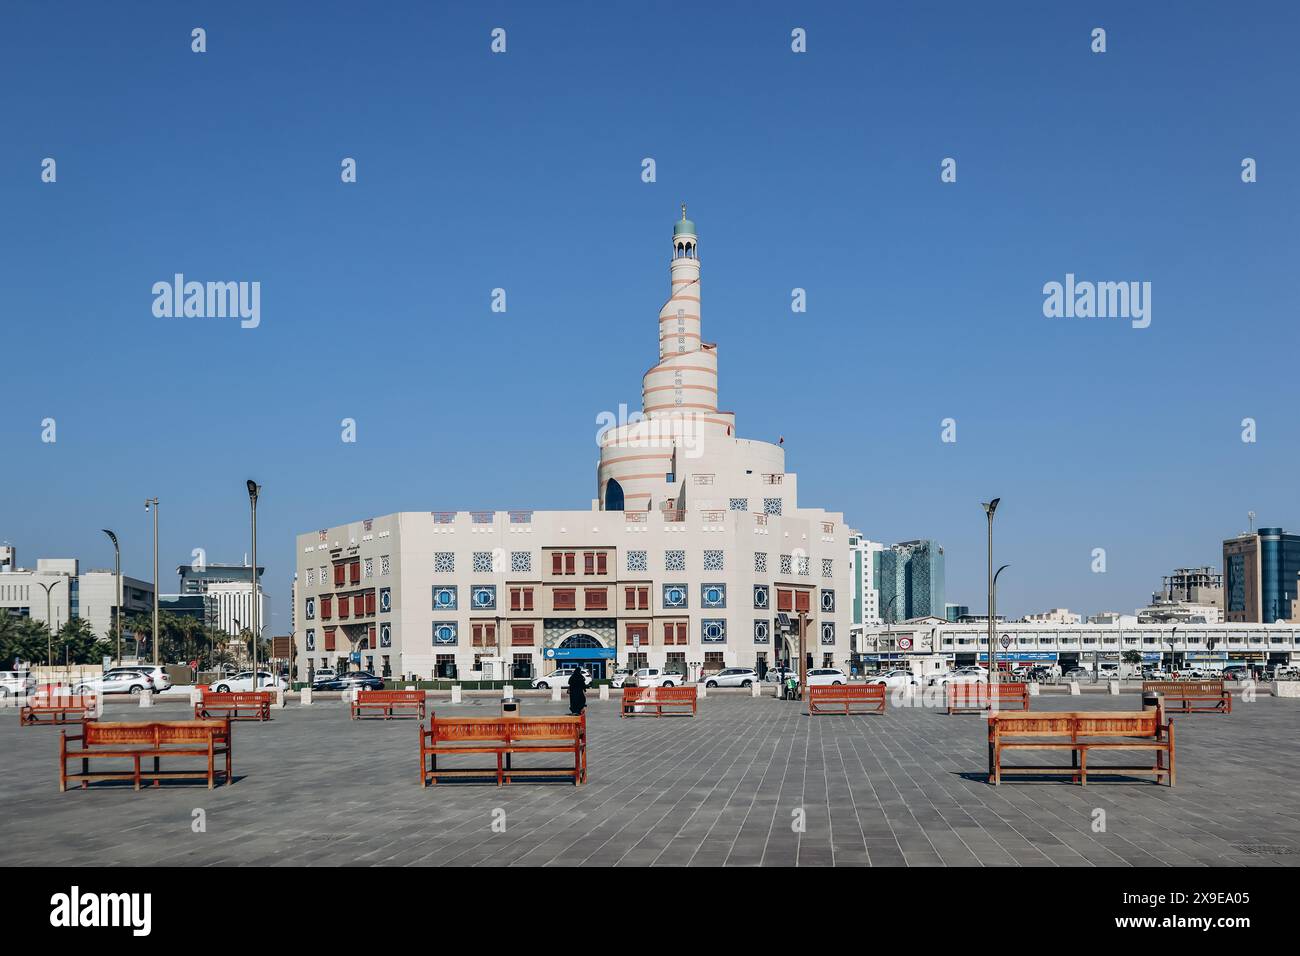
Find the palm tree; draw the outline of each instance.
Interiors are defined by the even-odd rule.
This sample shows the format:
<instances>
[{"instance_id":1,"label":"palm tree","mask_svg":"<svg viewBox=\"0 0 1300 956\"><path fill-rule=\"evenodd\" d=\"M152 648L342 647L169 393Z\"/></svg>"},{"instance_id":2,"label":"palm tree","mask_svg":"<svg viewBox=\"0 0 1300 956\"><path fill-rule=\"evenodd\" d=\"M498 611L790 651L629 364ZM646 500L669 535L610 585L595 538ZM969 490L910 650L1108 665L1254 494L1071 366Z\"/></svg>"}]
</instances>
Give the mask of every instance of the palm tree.
<instances>
[{"instance_id":1,"label":"palm tree","mask_svg":"<svg viewBox=\"0 0 1300 956\"><path fill-rule=\"evenodd\" d=\"M111 653L112 643L97 636L94 632L89 622L81 618L73 618L62 626L55 636L55 642L63 654L56 653L56 658L61 656L65 663L87 664L99 662L105 654Z\"/></svg>"}]
</instances>

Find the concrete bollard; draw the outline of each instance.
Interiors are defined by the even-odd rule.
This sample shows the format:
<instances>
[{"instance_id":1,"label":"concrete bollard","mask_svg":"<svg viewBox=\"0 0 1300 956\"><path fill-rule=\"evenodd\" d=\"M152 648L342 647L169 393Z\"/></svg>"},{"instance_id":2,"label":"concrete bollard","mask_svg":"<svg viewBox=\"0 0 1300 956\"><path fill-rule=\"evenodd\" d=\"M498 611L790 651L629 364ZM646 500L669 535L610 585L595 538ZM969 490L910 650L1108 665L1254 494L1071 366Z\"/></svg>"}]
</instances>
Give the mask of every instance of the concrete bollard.
<instances>
[{"instance_id":1,"label":"concrete bollard","mask_svg":"<svg viewBox=\"0 0 1300 956\"><path fill-rule=\"evenodd\" d=\"M561 701L562 688L558 686L551 687L551 699L553 702L557 702Z\"/></svg>"},{"instance_id":2,"label":"concrete bollard","mask_svg":"<svg viewBox=\"0 0 1300 956\"><path fill-rule=\"evenodd\" d=\"M149 690L143 690L139 696L139 703L141 707L151 707L154 705L153 696L153 692Z\"/></svg>"},{"instance_id":3,"label":"concrete bollard","mask_svg":"<svg viewBox=\"0 0 1300 956\"><path fill-rule=\"evenodd\" d=\"M281 688L277 686L274 690L275 696L275 701L274 706L278 709L284 709L287 702L285 691Z\"/></svg>"},{"instance_id":4,"label":"concrete bollard","mask_svg":"<svg viewBox=\"0 0 1300 956\"><path fill-rule=\"evenodd\" d=\"M413 691L417 688L412 684L408 684L404 686L404 690L409 691ZM251 591L251 584L250 586L250 593Z\"/></svg>"},{"instance_id":5,"label":"concrete bollard","mask_svg":"<svg viewBox=\"0 0 1300 956\"><path fill-rule=\"evenodd\" d=\"M1032 682L1028 684L1028 692L1031 697L1035 697L1040 695L1040 685L1036 682Z\"/></svg>"},{"instance_id":6,"label":"concrete bollard","mask_svg":"<svg viewBox=\"0 0 1300 956\"><path fill-rule=\"evenodd\" d=\"M751 689L751 697L756 698L760 696L761 691L761 687L759 683L755 682L756 683L751 684L750 691ZM251 591L251 584L250 589Z\"/></svg>"},{"instance_id":7,"label":"concrete bollard","mask_svg":"<svg viewBox=\"0 0 1300 956\"><path fill-rule=\"evenodd\" d=\"M508 684L503 686L502 691L502 699L512 699L514 696L514 690L513 685Z\"/></svg>"},{"instance_id":8,"label":"concrete bollard","mask_svg":"<svg viewBox=\"0 0 1300 956\"><path fill-rule=\"evenodd\" d=\"M300 691L300 705L307 706L312 705L312 690L310 686L304 686Z\"/></svg>"},{"instance_id":9,"label":"concrete bollard","mask_svg":"<svg viewBox=\"0 0 1300 956\"><path fill-rule=\"evenodd\" d=\"M1288 680L1275 682L1273 686L1273 696L1279 698L1300 698L1300 681Z\"/></svg>"},{"instance_id":10,"label":"concrete bollard","mask_svg":"<svg viewBox=\"0 0 1300 956\"><path fill-rule=\"evenodd\" d=\"M1072 695L1080 695L1080 687L1078 681L1069 681L1069 693Z\"/></svg>"},{"instance_id":11,"label":"concrete bollard","mask_svg":"<svg viewBox=\"0 0 1300 956\"><path fill-rule=\"evenodd\" d=\"M603 701L607 701L611 698L609 693L610 689L608 684L602 684L599 689L599 699ZM251 584L250 589L251 591Z\"/></svg>"},{"instance_id":12,"label":"concrete bollard","mask_svg":"<svg viewBox=\"0 0 1300 956\"><path fill-rule=\"evenodd\" d=\"M706 685L702 684L698 684L697 699L701 700L707 698L707 689Z\"/></svg>"},{"instance_id":13,"label":"concrete bollard","mask_svg":"<svg viewBox=\"0 0 1300 956\"><path fill-rule=\"evenodd\" d=\"M1108 681L1108 693L1111 695L1118 695L1120 692L1120 684L1119 680L1113 679Z\"/></svg>"},{"instance_id":14,"label":"concrete bollard","mask_svg":"<svg viewBox=\"0 0 1300 956\"><path fill-rule=\"evenodd\" d=\"M451 698L450 702L453 704L458 704L462 702L462 689L461 685L453 685L451 689Z\"/></svg>"},{"instance_id":15,"label":"concrete bollard","mask_svg":"<svg viewBox=\"0 0 1300 956\"><path fill-rule=\"evenodd\" d=\"M203 691L201 687L196 685L190 687L189 694L190 702L191 706L201 703L203 695Z\"/></svg>"}]
</instances>

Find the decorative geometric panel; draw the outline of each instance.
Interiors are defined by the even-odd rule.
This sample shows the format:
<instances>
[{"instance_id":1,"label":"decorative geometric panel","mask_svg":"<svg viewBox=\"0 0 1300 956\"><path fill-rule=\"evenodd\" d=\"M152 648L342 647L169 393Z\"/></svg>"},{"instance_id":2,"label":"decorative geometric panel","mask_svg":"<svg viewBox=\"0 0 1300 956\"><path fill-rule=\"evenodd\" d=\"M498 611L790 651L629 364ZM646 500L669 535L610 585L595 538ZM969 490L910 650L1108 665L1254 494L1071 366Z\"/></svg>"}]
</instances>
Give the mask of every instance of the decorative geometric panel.
<instances>
[{"instance_id":1,"label":"decorative geometric panel","mask_svg":"<svg viewBox=\"0 0 1300 956\"><path fill-rule=\"evenodd\" d=\"M755 573L767 573L767 558L768 556L766 552L754 552L754 569Z\"/></svg>"},{"instance_id":2,"label":"decorative geometric panel","mask_svg":"<svg viewBox=\"0 0 1300 956\"><path fill-rule=\"evenodd\" d=\"M829 579L834 577L833 570L833 559L829 558L822 558L822 576Z\"/></svg>"},{"instance_id":3,"label":"decorative geometric panel","mask_svg":"<svg viewBox=\"0 0 1300 956\"><path fill-rule=\"evenodd\" d=\"M472 606L474 610L494 610L496 606L496 585L474 585L471 589Z\"/></svg>"},{"instance_id":4,"label":"decorative geometric panel","mask_svg":"<svg viewBox=\"0 0 1300 956\"><path fill-rule=\"evenodd\" d=\"M704 570L709 571L720 571L724 570L724 552L721 550L705 550L703 556Z\"/></svg>"},{"instance_id":5,"label":"decorative geometric panel","mask_svg":"<svg viewBox=\"0 0 1300 956\"><path fill-rule=\"evenodd\" d=\"M705 608L726 608L726 584L702 584L701 589L701 606Z\"/></svg>"},{"instance_id":6,"label":"decorative geometric panel","mask_svg":"<svg viewBox=\"0 0 1300 956\"><path fill-rule=\"evenodd\" d=\"M387 613L391 612L391 588L381 588L379 592L379 609L380 613Z\"/></svg>"},{"instance_id":7,"label":"decorative geometric panel","mask_svg":"<svg viewBox=\"0 0 1300 956\"><path fill-rule=\"evenodd\" d=\"M770 643L770 622L762 619L756 619L754 622L754 644L766 645Z\"/></svg>"},{"instance_id":8,"label":"decorative geometric panel","mask_svg":"<svg viewBox=\"0 0 1300 956\"><path fill-rule=\"evenodd\" d=\"M648 571L647 551L642 550L628 551L626 557L627 570L630 572L644 572Z\"/></svg>"},{"instance_id":9,"label":"decorative geometric panel","mask_svg":"<svg viewBox=\"0 0 1300 956\"><path fill-rule=\"evenodd\" d=\"M704 619L701 623L701 644L721 644L726 642L726 621L722 619Z\"/></svg>"},{"instance_id":10,"label":"decorative geometric panel","mask_svg":"<svg viewBox=\"0 0 1300 956\"><path fill-rule=\"evenodd\" d=\"M729 498L729 510L743 512L748 511L748 498Z\"/></svg>"},{"instance_id":11,"label":"decorative geometric panel","mask_svg":"<svg viewBox=\"0 0 1300 956\"><path fill-rule=\"evenodd\" d=\"M455 556L454 552L435 552L434 557L434 573L454 573L455 569Z\"/></svg>"},{"instance_id":12,"label":"decorative geometric panel","mask_svg":"<svg viewBox=\"0 0 1300 956\"><path fill-rule=\"evenodd\" d=\"M766 609L770 607L768 586L764 585L755 585L753 588L753 606L757 609Z\"/></svg>"},{"instance_id":13,"label":"decorative geometric panel","mask_svg":"<svg viewBox=\"0 0 1300 956\"><path fill-rule=\"evenodd\" d=\"M364 559L364 570L363 574L364 578L369 579L374 577L374 560L371 556Z\"/></svg>"},{"instance_id":14,"label":"decorative geometric panel","mask_svg":"<svg viewBox=\"0 0 1300 956\"><path fill-rule=\"evenodd\" d=\"M456 610L458 606L457 599L457 586L442 586L433 588L433 608L436 610L440 609L445 610Z\"/></svg>"},{"instance_id":15,"label":"decorative geometric panel","mask_svg":"<svg viewBox=\"0 0 1300 956\"><path fill-rule=\"evenodd\" d=\"M315 572L315 568L308 568L306 571L306 583L309 587L314 584Z\"/></svg>"},{"instance_id":16,"label":"decorative geometric panel","mask_svg":"<svg viewBox=\"0 0 1300 956\"><path fill-rule=\"evenodd\" d=\"M391 567L390 560L390 555L382 555L380 561L380 576L389 576Z\"/></svg>"},{"instance_id":17,"label":"decorative geometric panel","mask_svg":"<svg viewBox=\"0 0 1300 956\"><path fill-rule=\"evenodd\" d=\"M835 624L832 622L823 622L821 625L821 643L824 645L835 645Z\"/></svg>"},{"instance_id":18,"label":"decorative geometric panel","mask_svg":"<svg viewBox=\"0 0 1300 956\"><path fill-rule=\"evenodd\" d=\"M664 566L666 571L686 571L685 550L666 550L664 557Z\"/></svg>"},{"instance_id":19,"label":"decorative geometric panel","mask_svg":"<svg viewBox=\"0 0 1300 956\"><path fill-rule=\"evenodd\" d=\"M663 608L681 609L688 607L687 587L683 584L663 584Z\"/></svg>"},{"instance_id":20,"label":"decorative geometric panel","mask_svg":"<svg viewBox=\"0 0 1300 956\"><path fill-rule=\"evenodd\" d=\"M787 575L793 573L793 560L791 555L783 554L780 557L780 573Z\"/></svg>"},{"instance_id":21,"label":"decorative geometric panel","mask_svg":"<svg viewBox=\"0 0 1300 956\"><path fill-rule=\"evenodd\" d=\"M821 610L825 612L835 612L835 591L828 589L822 589L820 599Z\"/></svg>"},{"instance_id":22,"label":"decorative geometric panel","mask_svg":"<svg viewBox=\"0 0 1300 956\"><path fill-rule=\"evenodd\" d=\"M531 551L513 551L511 554L511 571L516 572L531 573L532 570Z\"/></svg>"},{"instance_id":23,"label":"decorative geometric panel","mask_svg":"<svg viewBox=\"0 0 1300 956\"><path fill-rule=\"evenodd\" d=\"M764 498L764 514L780 516L782 513L782 499L778 497L776 498Z\"/></svg>"},{"instance_id":24,"label":"decorative geometric panel","mask_svg":"<svg viewBox=\"0 0 1300 956\"><path fill-rule=\"evenodd\" d=\"M316 602L314 597L307 597L305 604L305 619L310 620L315 619ZM250 584L250 594L252 589Z\"/></svg>"},{"instance_id":25,"label":"decorative geometric panel","mask_svg":"<svg viewBox=\"0 0 1300 956\"><path fill-rule=\"evenodd\" d=\"M384 623L379 626L380 640L380 648L389 648L392 646L391 635L391 624Z\"/></svg>"},{"instance_id":26,"label":"decorative geometric panel","mask_svg":"<svg viewBox=\"0 0 1300 956\"><path fill-rule=\"evenodd\" d=\"M797 555L796 560L797 574L808 577L810 569L810 558L806 555Z\"/></svg>"},{"instance_id":27,"label":"decorative geometric panel","mask_svg":"<svg viewBox=\"0 0 1300 956\"><path fill-rule=\"evenodd\" d=\"M476 573L492 573L494 569L493 566L493 553L489 551L487 552L477 551L473 553L473 571Z\"/></svg>"},{"instance_id":28,"label":"decorative geometric panel","mask_svg":"<svg viewBox=\"0 0 1300 956\"><path fill-rule=\"evenodd\" d=\"M432 626L433 644L437 646L449 646L458 644L457 623L453 621L434 621Z\"/></svg>"},{"instance_id":29,"label":"decorative geometric panel","mask_svg":"<svg viewBox=\"0 0 1300 956\"><path fill-rule=\"evenodd\" d=\"M306 634L306 650L310 652L315 650L315 629L307 629ZM250 593L251 591L251 584L250 586Z\"/></svg>"}]
</instances>

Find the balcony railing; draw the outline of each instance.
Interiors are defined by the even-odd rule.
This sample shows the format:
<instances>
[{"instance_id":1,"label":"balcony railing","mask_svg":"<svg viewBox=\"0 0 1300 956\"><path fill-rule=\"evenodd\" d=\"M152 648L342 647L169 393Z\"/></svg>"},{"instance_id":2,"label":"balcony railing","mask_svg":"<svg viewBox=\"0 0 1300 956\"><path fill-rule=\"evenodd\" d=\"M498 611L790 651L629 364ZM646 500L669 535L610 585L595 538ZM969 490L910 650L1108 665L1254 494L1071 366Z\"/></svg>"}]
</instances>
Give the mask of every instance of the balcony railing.
<instances>
[{"instance_id":1,"label":"balcony railing","mask_svg":"<svg viewBox=\"0 0 1300 956\"><path fill-rule=\"evenodd\" d=\"M625 512L625 523L635 523L642 524L647 523L647 512Z\"/></svg>"},{"instance_id":2,"label":"balcony railing","mask_svg":"<svg viewBox=\"0 0 1300 956\"><path fill-rule=\"evenodd\" d=\"M452 524L455 522L456 512L430 512L432 519L435 524Z\"/></svg>"},{"instance_id":3,"label":"balcony railing","mask_svg":"<svg viewBox=\"0 0 1300 956\"><path fill-rule=\"evenodd\" d=\"M471 519L473 524L489 524L493 523L495 516L495 512L487 511L476 511L471 513Z\"/></svg>"},{"instance_id":4,"label":"balcony railing","mask_svg":"<svg viewBox=\"0 0 1300 956\"><path fill-rule=\"evenodd\" d=\"M531 524L533 519L533 511L530 510L526 511L509 511L509 524Z\"/></svg>"},{"instance_id":5,"label":"balcony railing","mask_svg":"<svg viewBox=\"0 0 1300 956\"><path fill-rule=\"evenodd\" d=\"M783 483L783 474L762 474L761 479L762 483L766 485L778 485Z\"/></svg>"},{"instance_id":6,"label":"balcony railing","mask_svg":"<svg viewBox=\"0 0 1300 956\"><path fill-rule=\"evenodd\" d=\"M835 529L835 524L832 522L822 522L822 532L825 534L833 534Z\"/></svg>"},{"instance_id":7,"label":"balcony railing","mask_svg":"<svg viewBox=\"0 0 1300 956\"><path fill-rule=\"evenodd\" d=\"M715 477L713 474L697 474L693 476L693 483L696 485L713 485Z\"/></svg>"},{"instance_id":8,"label":"balcony railing","mask_svg":"<svg viewBox=\"0 0 1300 956\"><path fill-rule=\"evenodd\" d=\"M662 513L666 522L681 522L685 521L686 512L683 510L664 510Z\"/></svg>"},{"instance_id":9,"label":"balcony railing","mask_svg":"<svg viewBox=\"0 0 1300 956\"><path fill-rule=\"evenodd\" d=\"M768 516L766 513L754 513L753 515L756 526L768 526Z\"/></svg>"},{"instance_id":10,"label":"balcony railing","mask_svg":"<svg viewBox=\"0 0 1300 956\"><path fill-rule=\"evenodd\" d=\"M702 520L706 523L722 523L725 519L726 512L719 510L710 510L701 512Z\"/></svg>"}]
</instances>

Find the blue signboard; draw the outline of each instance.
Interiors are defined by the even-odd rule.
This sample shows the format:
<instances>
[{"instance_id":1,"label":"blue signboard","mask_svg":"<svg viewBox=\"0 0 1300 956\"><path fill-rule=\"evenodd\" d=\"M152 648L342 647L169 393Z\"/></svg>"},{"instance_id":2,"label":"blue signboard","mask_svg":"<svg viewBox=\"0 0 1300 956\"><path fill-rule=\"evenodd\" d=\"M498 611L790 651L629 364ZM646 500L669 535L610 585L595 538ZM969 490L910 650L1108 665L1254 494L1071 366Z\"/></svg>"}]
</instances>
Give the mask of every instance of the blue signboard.
<instances>
[{"instance_id":1,"label":"blue signboard","mask_svg":"<svg viewBox=\"0 0 1300 956\"><path fill-rule=\"evenodd\" d=\"M1056 652L1004 652L1000 651L997 655L999 661L1055 661L1059 658ZM978 660L987 661L987 652L980 652L977 656Z\"/></svg>"},{"instance_id":2,"label":"blue signboard","mask_svg":"<svg viewBox=\"0 0 1300 956\"><path fill-rule=\"evenodd\" d=\"M544 657L549 660L558 660L575 659L582 660L605 659L615 659L617 655L615 648L547 648L544 652Z\"/></svg>"}]
</instances>

